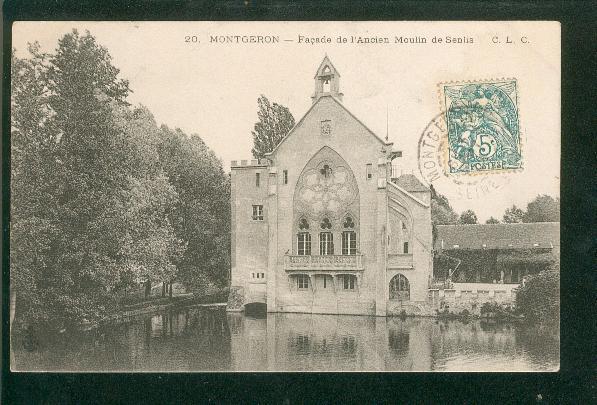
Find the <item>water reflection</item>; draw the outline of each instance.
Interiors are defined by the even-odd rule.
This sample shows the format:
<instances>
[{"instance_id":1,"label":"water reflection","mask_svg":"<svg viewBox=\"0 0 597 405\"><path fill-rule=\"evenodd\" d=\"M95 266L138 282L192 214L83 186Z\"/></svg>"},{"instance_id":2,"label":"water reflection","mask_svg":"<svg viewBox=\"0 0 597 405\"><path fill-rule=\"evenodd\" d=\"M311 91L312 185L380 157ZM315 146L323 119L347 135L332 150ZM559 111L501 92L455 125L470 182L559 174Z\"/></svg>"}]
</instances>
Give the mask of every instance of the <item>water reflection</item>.
<instances>
[{"instance_id":1,"label":"water reflection","mask_svg":"<svg viewBox=\"0 0 597 405\"><path fill-rule=\"evenodd\" d=\"M559 343L557 338L543 336L517 325L493 324L476 321L465 323L454 321L447 322L424 318L377 318L373 317L297 314L270 314L258 317L226 312L221 308L188 308L134 318L125 323L107 325L99 329L67 336L44 342L38 350L28 351L17 341L15 345L16 369L23 370L109 371L204 371L210 370L305 371L329 370L334 371L428 371L432 370L461 371L522 371L557 370L559 360Z\"/></svg>"}]
</instances>

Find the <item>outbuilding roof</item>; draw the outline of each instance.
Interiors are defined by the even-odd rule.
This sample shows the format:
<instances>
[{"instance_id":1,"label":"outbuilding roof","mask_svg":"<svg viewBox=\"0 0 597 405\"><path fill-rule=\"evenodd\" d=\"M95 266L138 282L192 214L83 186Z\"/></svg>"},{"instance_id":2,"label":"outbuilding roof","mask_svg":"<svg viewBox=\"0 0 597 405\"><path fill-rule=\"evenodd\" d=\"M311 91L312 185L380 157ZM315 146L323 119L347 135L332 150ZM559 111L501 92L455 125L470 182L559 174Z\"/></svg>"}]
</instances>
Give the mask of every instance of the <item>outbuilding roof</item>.
<instances>
[{"instance_id":1,"label":"outbuilding roof","mask_svg":"<svg viewBox=\"0 0 597 405\"><path fill-rule=\"evenodd\" d=\"M427 192L431 190L423 184L415 175L411 174L403 174L398 177L392 178L391 181L400 187L409 192Z\"/></svg>"},{"instance_id":2,"label":"outbuilding roof","mask_svg":"<svg viewBox=\"0 0 597 405\"><path fill-rule=\"evenodd\" d=\"M447 250L452 249L535 249L552 248L560 245L560 222L543 222L541 223L522 223L488 224L446 225L438 225L435 243L435 248Z\"/></svg>"}]
</instances>

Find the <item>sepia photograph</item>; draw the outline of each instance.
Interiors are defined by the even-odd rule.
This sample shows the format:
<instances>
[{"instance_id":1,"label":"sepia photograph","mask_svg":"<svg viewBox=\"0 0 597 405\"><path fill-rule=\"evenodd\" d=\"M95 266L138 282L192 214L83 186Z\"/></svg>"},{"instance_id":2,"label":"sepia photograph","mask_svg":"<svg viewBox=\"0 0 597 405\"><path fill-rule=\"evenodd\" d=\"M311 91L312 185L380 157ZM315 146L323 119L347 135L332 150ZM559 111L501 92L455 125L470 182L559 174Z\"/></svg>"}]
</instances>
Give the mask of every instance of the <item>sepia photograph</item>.
<instances>
[{"instance_id":1,"label":"sepia photograph","mask_svg":"<svg viewBox=\"0 0 597 405\"><path fill-rule=\"evenodd\" d=\"M560 256L561 62L560 23L552 21L300 21L15 21L12 27L10 114L10 367L13 372L552 372L560 370Z\"/></svg>"}]
</instances>

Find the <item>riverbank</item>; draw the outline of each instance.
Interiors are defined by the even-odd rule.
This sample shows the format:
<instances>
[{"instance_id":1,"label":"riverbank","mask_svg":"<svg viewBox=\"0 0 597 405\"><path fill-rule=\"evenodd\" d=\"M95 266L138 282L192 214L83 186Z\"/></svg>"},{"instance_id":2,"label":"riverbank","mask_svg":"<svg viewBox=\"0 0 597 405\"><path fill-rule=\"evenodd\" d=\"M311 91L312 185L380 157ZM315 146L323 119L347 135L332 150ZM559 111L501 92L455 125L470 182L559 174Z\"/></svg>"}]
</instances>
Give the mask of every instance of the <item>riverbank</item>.
<instances>
[{"instance_id":1,"label":"riverbank","mask_svg":"<svg viewBox=\"0 0 597 405\"><path fill-rule=\"evenodd\" d=\"M105 323L116 323L127 322L132 318L141 315L154 313L182 308L187 308L201 306L225 306L228 293L228 289L226 288L211 294L184 293L171 297L164 297L152 298L128 305L122 305L118 311L105 317L99 321L92 323L90 322L81 324L82 329L87 330L94 329Z\"/></svg>"}]
</instances>

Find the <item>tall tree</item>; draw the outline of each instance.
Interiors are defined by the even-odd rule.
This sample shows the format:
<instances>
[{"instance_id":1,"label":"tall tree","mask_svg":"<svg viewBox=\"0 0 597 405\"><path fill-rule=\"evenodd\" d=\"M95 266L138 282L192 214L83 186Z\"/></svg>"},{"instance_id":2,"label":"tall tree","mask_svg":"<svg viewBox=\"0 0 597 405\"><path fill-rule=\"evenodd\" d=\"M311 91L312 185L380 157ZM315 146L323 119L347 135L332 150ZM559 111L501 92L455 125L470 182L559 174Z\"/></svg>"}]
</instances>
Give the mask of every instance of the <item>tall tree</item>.
<instances>
[{"instance_id":1,"label":"tall tree","mask_svg":"<svg viewBox=\"0 0 597 405\"><path fill-rule=\"evenodd\" d=\"M172 279L174 270L173 263L184 247L174 236L170 221L171 207L177 202L177 195L162 172L156 148L159 129L144 109L131 109L125 99L129 91L127 82L120 79L108 53L88 32L82 36L74 30L62 38L54 55L41 54L37 45L30 47L30 59L20 59L13 54L12 77L12 106L11 259L11 285L17 292L16 317L27 324L58 329L81 321L101 318L116 302L116 291L125 279L131 282L132 268L137 276Z\"/></svg>"},{"instance_id":2,"label":"tall tree","mask_svg":"<svg viewBox=\"0 0 597 405\"><path fill-rule=\"evenodd\" d=\"M162 125L162 137L160 149L160 160L180 198L173 213L173 223L176 234L187 246L187 250L177 263L179 268L178 279L193 291L207 291L210 287L223 286L227 282L230 265L230 189L229 178L224 172L221 162L197 135L189 136L179 129L172 130Z\"/></svg>"},{"instance_id":3,"label":"tall tree","mask_svg":"<svg viewBox=\"0 0 597 405\"><path fill-rule=\"evenodd\" d=\"M473 210L468 210L464 211L460 216L459 222L462 224L477 224L478 220L476 215Z\"/></svg>"},{"instance_id":4,"label":"tall tree","mask_svg":"<svg viewBox=\"0 0 597 405\"><path fill-rule=\"evenodd\" d=\"M120 242L127 230L114 223L118 219L112 209L122 200L129 181L127 172L119 169L127 159L122 132L114 120L113 109L125 105L129 90L126 82L118 78L118 69L112 66L110 57L106 49L98 45L89 32L82 36L74 30L60 39L56 52L50 60L47 85L51 92L49 105L53 113L52 118L59 132L59 139L56 158L59 163L55 174L60 177L57 189L59 203L57 217L61 237L56 248L56 261L52 274L52 288L44 288L44 294L54 293L55 297L46 297L53 302L53 317L67 322L100 317L105 307L112 303L109 292L114 288L119 277Z\"/></svg>"},{"instance_id":5,"label":"tall tree","mask_svg":"<svg viewBox=\"0 0 597 405\"><path fill-rule=\"evenodd\" d=\"M523 222L559 222L560 218L560 198L555 199L548 195L538 195L535 199L528 203L527 210L522 219Z\"/></svg>"},{"instance_id":6,"label":"tall tree","mask_svg":"<svg viewBox=\"0 0 597 405\"><path fill-rule=\"evenodd\" d=\"M524 211L516 206L517 205L513 205L511 208L507 208L505 211L503 218L503 222L506 223L519 223L523 222Z\"/></svg>"},{"instance_id":7,"label":"tall tree","mask_svg":"<svg viewBox=\"0 0 597 405\"><path fill-rule=\"evenodd\" d=\"M252 151L253 156L258 159L264 158L265 154L271 152L289 132L295 123L294 118L287 107L276 103L272 103L262 94L258 99L258 117L259 121L256 123L252 132L254 143Z\"/></svg>"}]
</instances>

